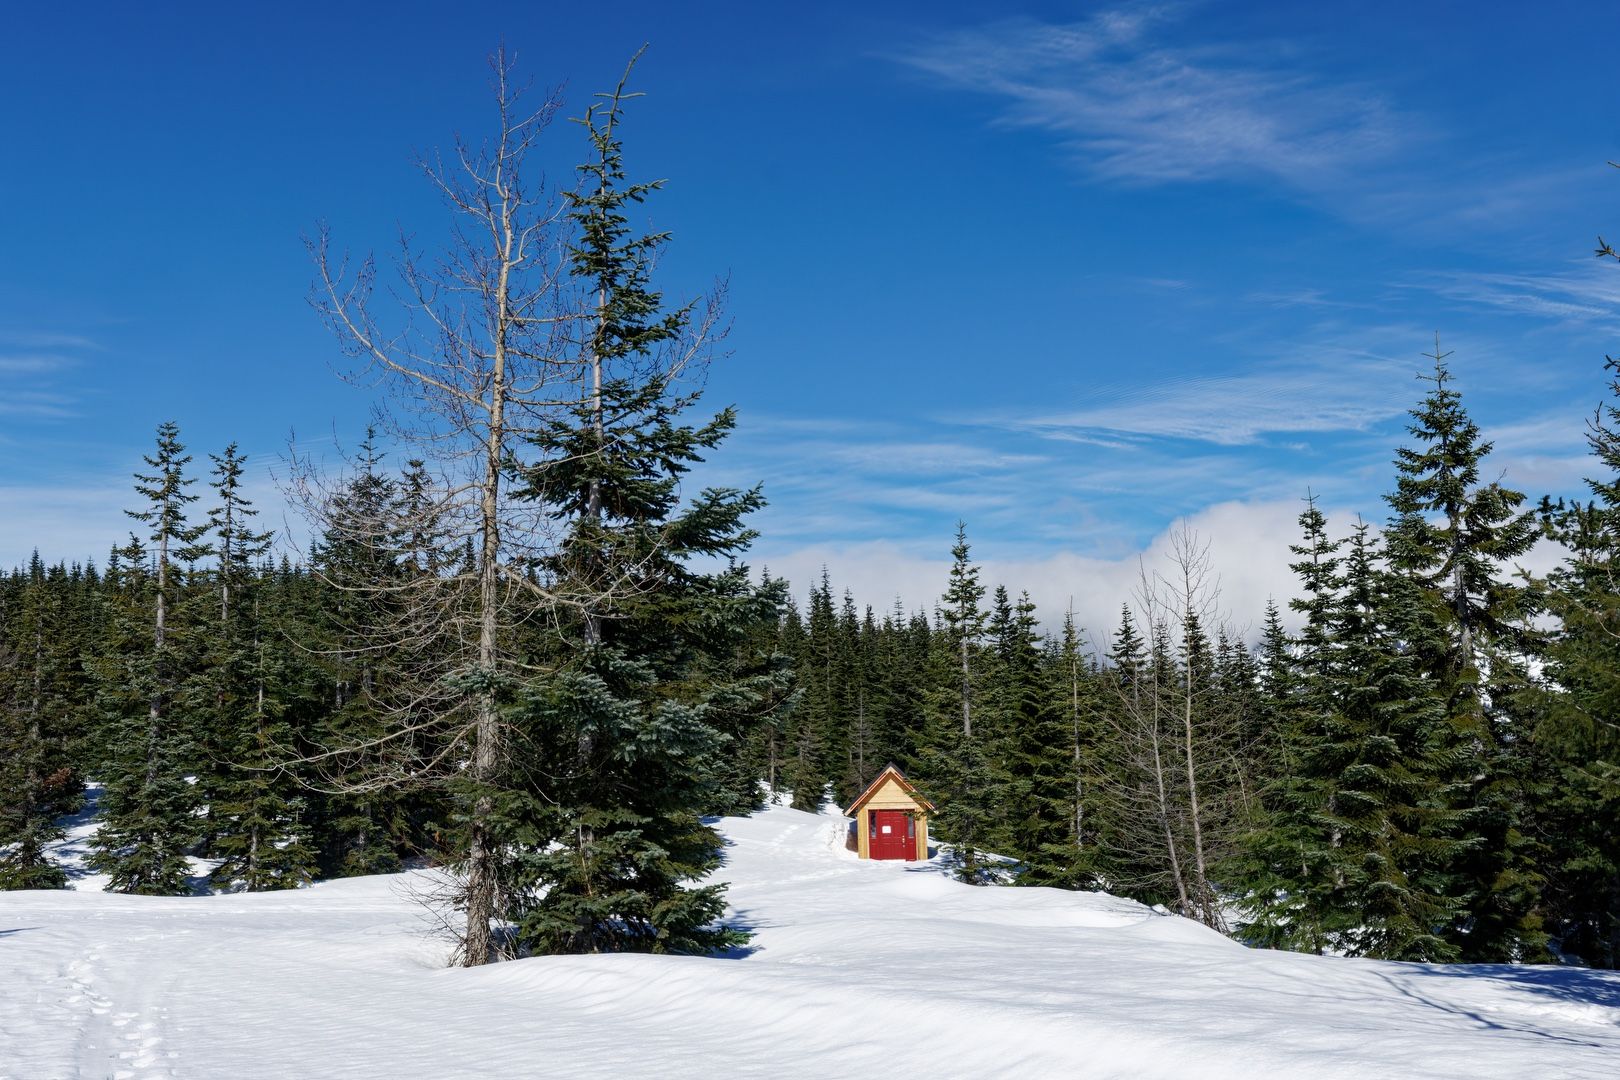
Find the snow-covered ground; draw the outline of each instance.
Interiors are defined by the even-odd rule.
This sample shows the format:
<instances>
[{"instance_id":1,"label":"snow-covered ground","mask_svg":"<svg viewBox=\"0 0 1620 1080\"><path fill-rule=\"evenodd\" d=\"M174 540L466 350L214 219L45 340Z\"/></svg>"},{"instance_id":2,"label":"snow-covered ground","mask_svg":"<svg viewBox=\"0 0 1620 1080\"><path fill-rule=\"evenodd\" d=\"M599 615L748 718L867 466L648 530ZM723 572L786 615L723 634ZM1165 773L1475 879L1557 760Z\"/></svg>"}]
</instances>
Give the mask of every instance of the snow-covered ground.
<instances>
[{"instance_id":1,"label":"snow-covered ground","mask_svg":"<svg viewBox=\"0 0 1620 1080\"><path fill-rule=\"evenodd\" d=\"M735 917L757 933L751 951L729 958L618 956L537 958L475 970L445 969L446 944L425 934L426 917L410 895L426 883L422 873L329 882L292 893L142 899L89 891L0 893L0 1077L29 1080L75 1077L313 1078L520 1077L933 1077L1415 1078L1611 1078L1620 1076L1620 975L1571 969L1403 965L1247 950L1195 925L1107 895L957 885L930 864L862 863L841 847L842 819L774 808L752 818L723 821Z\"/></svg>"}]
</instances>

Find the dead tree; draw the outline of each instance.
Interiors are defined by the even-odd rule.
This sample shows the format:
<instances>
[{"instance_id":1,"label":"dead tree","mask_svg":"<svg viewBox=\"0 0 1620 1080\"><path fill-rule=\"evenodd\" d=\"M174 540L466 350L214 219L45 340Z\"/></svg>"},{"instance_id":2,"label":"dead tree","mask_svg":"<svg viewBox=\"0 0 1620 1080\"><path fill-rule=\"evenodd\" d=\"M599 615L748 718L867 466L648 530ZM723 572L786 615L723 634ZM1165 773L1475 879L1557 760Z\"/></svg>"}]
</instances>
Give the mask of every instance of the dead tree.
<instances>
[{"instance_id":1,"label":"dead tree","mask_svg":"<svg viewBox=\"0 0 1620 1080\"><path fill-rule=\"evenodd\" d=\"M428 465L414 468L413 497L360 516L307 469L294 485L317 524L405 553L383 560L393 568L379 580L336 584L384 596L385 618L359 635L363 648L409 654L411 675L386 691L391 723L379 737L322 751L331 781L346 788L457 780L471 791L457 902L466 914L459 959L468 966L485 963L499 943L493 925L504 918L502 857L507 848L495 831L495 782L503 775L523 775L527 785L545 782L512 755L500 696L549 675L512 645L522 628L559 635L564 621L583 622L588 645L599 640L603 613L622 610L632 593L655 587L635 565L580 564L559 554L571 523L532 480L556 461L537 460L558 423L587 414L600 445L604 438L604 388L614 379L661 387L699 378L719 337L720 292L685 306L652 348L623 349L614 289L581 269L595 205L614 198L617 145L612 124L626 95L623 78L582 120L600 157L580 167L582 189L554 192L529 177L529 157L559 106L554 94L527 108L504 50L491 59L499 128L491 141L477 148L458 139L449 166L435 155L420 166L456 219L449 246L430 262L403 242L397 265L401 309L386 319L371 303L377 270L369 258L350 271L323 231L309 244L318 274L313 302L358 364L353 378L380 381L395 397L387 429ZM604 513L594 483L584 515L591 525ZM636 202L654 184L629 188L620 201ZM370 755L369 769L352 770L361 755Z\"/></svg>"},{"instance_id":2,"label":"dead tree","mask_svg":"<svg viewBox=\"0 0 1620 1080\"><path fill-rule=\"evenodd\" d=\"M1173 535L1167 567L1162 571L1142 571L1135 599L1141 623L1150 629L1150 651L1135 671L1107 673L1113 692L1112 707L1106 711L1116 758L1116 774L1108 779L1117 820L1111 845L1128 879L1121 884L1143 886L1172 895L1177 911L1224 933L1226 926L1219 902L1217 868L1234 844L1240 786L1235 782L1230 748L1237 726L1215 676L1207 628L1217 621L1218 592L1205 545L1185 529Z\"/></svg>"},{"instance_id":3,"label":"dead tree","mask_svg":"<svg viewBox=\"0 0 1620 1080\"><path fill-rule=\"evenodd\" d=\"M579 358L568 355L559 327L571 317L565 296L566 252L558 231L562 202L532 171L532 153L560 104L554 93L531 105L513 81L512 60L503 49L490 59L498 125L491 140L478 145L458 138L447 163L439 154L421 158L419 166L455 218L446 249L427 259L403 238L396 265L395 306L373 304L378 269L370 257L354 265L334 251L324 226L308 243L318 276L311 300L356 364L351 379L381 384L392 396L384 421L389 432L429 463L436 481L415 522L396 522L390 527L435 532L442 551L461 554L375 583L344 583L344 587L383 589L392 597L390 625L374 627L365 648L403 647L430 661L409 686L396 688L387 706L396 720L371 745L332 747L327 761L346 761L371 750L387 767L342 779L349 784L395 784L458 777L471 785L461 902L466 914L460 962L474 966L490 959L498 910L500 842L493 832L491 787L502 759L504 741L497 688L516 674L508 632L560 600L526 569L546 542L539 508L512 498L507 482L514 459L545 416L579 403ZM294 478L295 494L319 526L365 532L366 522L338 522L329 487L305 469Z\"/></svg>"}]
</instances>

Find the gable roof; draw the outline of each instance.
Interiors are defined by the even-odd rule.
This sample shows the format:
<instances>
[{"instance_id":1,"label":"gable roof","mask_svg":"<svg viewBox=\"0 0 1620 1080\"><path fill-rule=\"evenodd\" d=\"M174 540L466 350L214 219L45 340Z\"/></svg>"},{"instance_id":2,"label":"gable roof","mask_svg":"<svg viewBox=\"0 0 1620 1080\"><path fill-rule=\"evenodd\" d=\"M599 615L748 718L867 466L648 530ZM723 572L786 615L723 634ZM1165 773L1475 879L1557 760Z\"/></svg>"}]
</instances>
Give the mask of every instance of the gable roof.
<instances>
[{"instance_id":1,"label":"gable roof","mask_svg":"<svg viewBox=\"0 0 1620 1080\"><path fill-rule=\"evenodd\" d=\"M845 811L845 816L853 816L882 786L886 780L892 776L902 789L907 794L924 809L931 811L935 809L932 803L922 796L893 763L889 763L885 767L862 793Z\"/></svg>"}]
</instances>

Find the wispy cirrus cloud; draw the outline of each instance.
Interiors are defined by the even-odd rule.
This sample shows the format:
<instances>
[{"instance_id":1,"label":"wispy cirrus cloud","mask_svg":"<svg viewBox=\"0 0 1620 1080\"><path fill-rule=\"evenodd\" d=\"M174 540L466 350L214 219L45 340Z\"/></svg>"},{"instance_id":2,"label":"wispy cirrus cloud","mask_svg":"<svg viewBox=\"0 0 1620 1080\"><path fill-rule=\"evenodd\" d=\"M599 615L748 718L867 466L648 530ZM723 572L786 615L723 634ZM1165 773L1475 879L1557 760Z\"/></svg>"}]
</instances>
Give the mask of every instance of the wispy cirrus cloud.
<instances>
[{"instance_id":1,"label":"wispy cirrus cloud","mask_svg":"<svg viewBox=\"0 0 1620 1080\"><path fill-rule=\"evenodd\" d=\"M1273 435L1364 431L1409 407L1404 379L1413 366L1405 360L1342 356L1337 361L1295 365L1269 365L1235 374L1193 376L1098 391L1076 407L1027 415L986 418L985 423L1025 431L1050 439L1121 445L1131 440L1178 439L1231 447L1260 443Z\"/></svg>"},{"instance_id":2,"label":"wispy cirrus cloud","mask_svg":"<svg viewBox=\"0 0 1620 1080\"><path fill-rule=\"evenodd\" d=\"M1290 451L1307 443L1352 445L1367 435L1385 441L1428 387L1423 380L1434 366L1435 330L1406 322L1362 322L1335 316L1286 333L1250 325L1213 338L1217 344L1246 352L1251 359L1239 368L1140 372L1134 380L1094 386L1064 407L976 413L955 417L959 423L1027 433L1049 441L1079 443L1117 450L1155 446L1168 454L1174 442L1204 444L1174 455L1191 469L1194 456L1247 448ZM1440 343L1453 374L1473 393L1485 386L1508 396L1540 385L1545 376L1511 345L1496 341L1486 332L1446 333ZM1291 464L1289 458L1265 457L1279 470Z\"/></svg>"},{"instance_id":3,"label":"wispy cirrus cloud","mask_svg":"<svg viewBox=\"0 0 1620 1080\"><path fill-rule=\"evenodd\" d=\"M24 331L0 331L0 346L27 349L65 349L99 351L100 345L92 339L81 335L52 332Z\"/></svg>"},{"instance_id":4,"label":"wispy cirrus cloud","mask_svg":"<svg viewBox=\"0 0 1620 1080\"><path fill-rule=\"evenodd\" d=\"M77 361L72 357L60 354L38 353L10 353L0 352L0 375L35 375L59 372L76 365Z\"/></svg>"},{"instance_id":5,"label":"wispy cirrus cloud","mask_svg":"<svg viewBox=\"0 0 1620 1080\"><path fill-rule=\"evenodd\" d=\"M1384 161L1416 136L1416 121L1396 111L1376 89L1322 76L1292 48L1279 43L1173 44L1166 33L1183 6L1141 6L1105 11L1082 21L1058 24L1020 18L938 35L897 54L893 59L953 87L977 92L1001 101L1003 123L1046 131L1062 140L1085 170L1105 179L1150 183L1197 180L1268 178L1307 192L1338 185L1370 161Z\"/></svg>"},{"instance_id":6,"label":"wispy cirrus cloud","mask_svg":"<svg viewBox=\"0 0 1620 1080\"><path fill-rule=\"evenodd\" d=\"M80 364L82 354L99 348L93 340L77 335L45 332L9 330L0 332L0 415L25 419L48 420L66 419L76 414L77 395L65 386L62 377Z\"/></svg>"},{"instance_id":7,"label":"wispy cirrus cloud","mask_svg":"<svg viewBox=\"0 0 1620 1080\"><path fill-rule=\"evenodd\" d=\"M1611 263L1588 260L1562 271L1538 274L1503 272L1487 272L1432 274L1415 280L1415 287L1426 289L1451 300L1510 313L1557 321L1620 324L1620 275Z\"/></svg>"},{"instance_id":8,"label":"wispy cirrus cloud","mask_svg":"<svg viewBox=\"0 0 1620 1080\"><path fill-rule=\"evenodd\" d=\"M1482 146L1459 126L1404 103L1399 83L1345 70L1331 44L1307 40L1233 39L1212 20L1193 19L1202 3L1127 4L1076 21L1054 22L1018 17L940 33L888 54L887 58L948 88L972 92L998 104L997 124L1042 132L1061 146L1083 174L1103 181L1139 185L1221 181L1269 185L1362 224L1429 235L1508 230L1552 207L1591 197L1601 172L1591 160L1550 158L1529 166L1520 155Z\"/></svg>"},{"instance_id":9,"label":"wispy cirrus cloud","mask_svg":"<svg viewBox=\"0 0 1620 1080\"><path fill-rule=\"evenodd\" d=\"M74 398L64 394L22 389L8 389L0 394L0 415L50 420L71 418L76 414Z\"/></svg>"}]
</instances>

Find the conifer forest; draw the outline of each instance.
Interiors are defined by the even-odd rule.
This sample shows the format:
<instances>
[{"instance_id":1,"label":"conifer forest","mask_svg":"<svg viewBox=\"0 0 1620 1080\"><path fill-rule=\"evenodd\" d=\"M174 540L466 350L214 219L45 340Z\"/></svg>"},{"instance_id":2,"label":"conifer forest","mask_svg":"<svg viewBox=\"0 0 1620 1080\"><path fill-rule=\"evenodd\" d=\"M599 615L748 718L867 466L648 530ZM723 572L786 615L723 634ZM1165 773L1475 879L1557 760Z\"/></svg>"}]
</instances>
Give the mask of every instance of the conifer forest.
<instances>
[{"instance_id":1,"label":"conifer forest","mask_svg":"<svg viewBox=\"0 0 1620 1080\"><path fill-rule=\"evenodd\" d=\"M1298 592L1259 611L1228 611L1203 537L1181 532L1166 565L1148 566L1110 625L1079 625L1073 612L1037 610L1027 591L988 584L975 557L971 514L939 547L953 562L930 604L852 594L833 565L809 582L776 578L748 556L765 489L682 484L702 462L725 457L736 414L702 396L705 366L726 363L724 288L690 301L663 294L657 264L671 237L638 226L663 185L619 126L638 106L634 75L575 110L515 79L498 56L494 130L422 165L454 228L443 250L348 255L341 225L311 231L312 302L357 382L378 387L376 422L336 468L289 453L281 491L308 534L281 536L245 493L240 447L194 447L175 423L161 423L126 491L129 530L95 559L67 561L50 535L28 538L39 554L0 578L0 889L62 889L68 876L48 852L76 815L98 818L91 863L116 892L155 896L298 889L314 881L437 866L447 871L435 903L464 966L544 953L725 953L749 940L711 874L726 857L716 817L751 813L776 796L803 810L846 806L891 762L938 808L930 827L955 878L984 888L1098 890L1159 906L1253 946L1401 961L1620 965L1620 362L1591 357L1592 391L1587 492L1572 500L1508 486L1444 341L1417 341L1407 437L1389 448L1386 495L1346 532L1301 491L1290 567ZM541 145L567 147L578 166L561 189L538 184L533 163ZM1517 563L1539 541L1559 544L1561 563L1538 577Z\"/></svg>"}]
</instances>

